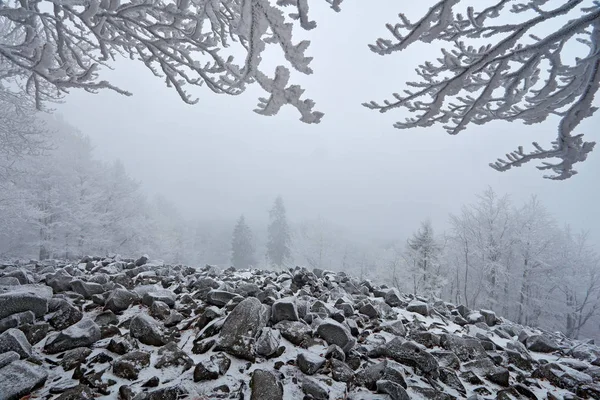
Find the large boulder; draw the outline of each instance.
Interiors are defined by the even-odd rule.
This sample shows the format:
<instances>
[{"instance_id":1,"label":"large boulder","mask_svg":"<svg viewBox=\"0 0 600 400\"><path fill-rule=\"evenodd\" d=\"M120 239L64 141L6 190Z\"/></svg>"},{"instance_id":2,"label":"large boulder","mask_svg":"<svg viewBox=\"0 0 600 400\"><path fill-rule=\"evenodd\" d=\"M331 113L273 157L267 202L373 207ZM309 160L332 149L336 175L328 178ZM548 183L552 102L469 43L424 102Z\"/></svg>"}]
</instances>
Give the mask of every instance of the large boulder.
<instances>
[{"instance_id":1,"label":"large boulder","mask_svg":"<svg viewBox=\"0 0 600 400\"><path fill-rule=\"evenodd\" d=\"M347 352L354 346L355 342L350 332L350 330L340 323L332 319L328 318L321 322L317 328L316 333L330 345L335 344Z\"/></svg>"},{"instance_id":2,"label":"large boulder","mask_svg":"<svg viewBox=\"0 0 600 400\"><path fill-rule=\"evenodd\" d=\"M36 317L44 316L48 311L48 303L53 294L51 289L43 285L21 285L17 286L0 286L0 319L7 317L13 314L29 311L33 312Z\"/></svg>"},{"instance_id":3,"label":"large boulder","mask_svg":"<svg viewBox=\"0 0 600 400\"><path fill-rule=\"evenodd\" d=\"M283 400L283 396L284 392L282 383L277 377L270 372L265 370L258 369L253 371L250 383L251 391L251 400Z\"/></svg>"},{"instance_id":4,"label":"large boulder","mask_svg":"<svg viewBox=\"0 0 600 400\"><path fill-rule=\"evenodd\" d=\"M129 328L131 337L138 339L141 342L148 345L157 346L161 346L165 344L166 340L158 321L146 314L140 313L131 319Z\"/></svg>"},{"instance_id":5,"label":"large boulder","mask_svg":"<svg viewBox=\"0 0 600 400\"><path fill-rule=\"evenodd\" d=\"M294 321L298 321L298 312L295 299L294 297L289 297L281 299L275 301L272 306L271 319L272 322L275 323L285 320Z\"/></svg>"},{"instance_id":6,"label":"large boulder","mask_svg":"<svg viewBox=\"0 0 600 400\"><path fill-rule=\"evenodd\" d=\"M21 358L27 358L31 357L32 353L32 346L28 341L24 333L20 329L11 328L0 335L0 353L12 351L18 353Z\"/></svg>"},{"instance_id":7,"label":"large boulder","mask_svg":"<svg viewBox=\"0 0 600 400\"><path fill-rule=\"evenodd\" d=\"M139 296L135 293L124 289L117 288L111 292L106 300L104 308L106 310L110 310L117 314L122 312L128 309L134 302L139 300Z\"/></svg>"},{"instance_id":8,"label":"large boulder","mask_svg":"<svg viewBox=\"0 0 600 400\"><path fill-rule=\"evenodd\" d=\"M45 352L49 354L53 354L79 347L89 347L102 338L100 328L92 319L85 318L54 336L48 339L44 347Z\"/></svg>"},{"instance_id":9,"label":"large boulder","mask_svg":"<svg viewBox=\"0 0 600 400\"><path fill-rule=\"evenodd\" d=\"M243 300L230 312L222 326L217 344L217 348L237 357L253 361L255 360L255 341L259 334L266 325L269 317L268 308L255 298L251 297Z\"/></svg>"},{"instance_id":10,"label":"large boulder","mask_svg":"<svg viewBox=\"0 0 600 400\"><path fill-rule=\"evenodd\" d=\"M42 386L48 377L48 373L44 367L21 360L17 360L0 369L0 400L17 400L28 395L35 389Z\"/></svg>"},{"instance_id":11,"label":"large boulder","mask_svg":"<svg viewBox=\"0 0 600 400\"><path fill-rule=\"evenodd\" d=\"M412 342L403 340L402 338L396 337L389 342L369 352L369 356L374 357L384 356L392 359L402 364L412 366L418 368L425 374L435 379L439 378L439 365L434 356L427 352L425 347L419 344Z\"/></svg>"}]
</instances>

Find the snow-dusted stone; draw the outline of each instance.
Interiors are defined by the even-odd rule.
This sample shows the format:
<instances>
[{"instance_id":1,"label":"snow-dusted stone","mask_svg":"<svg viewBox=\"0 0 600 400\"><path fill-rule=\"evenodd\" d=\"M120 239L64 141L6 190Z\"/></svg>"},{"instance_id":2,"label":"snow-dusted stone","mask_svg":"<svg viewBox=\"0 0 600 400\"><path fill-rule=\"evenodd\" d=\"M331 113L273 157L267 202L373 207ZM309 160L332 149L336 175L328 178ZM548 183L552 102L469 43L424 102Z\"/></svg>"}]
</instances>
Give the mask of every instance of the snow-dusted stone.
<instances>
[{"instance_id":1,"label":"snow-dusted stone","mask_svg":"<svg viewBox=\"0 0 600 400\"><path fill-rule=\"evenodd\" d=\"M6 352L0 353L0 369L13 362L20 359L20 357L18 353L13 351L10 351Z\"/></svg>"},{"instance_id":2,"label":"snow-dusted stone","mask_svg":"<svg viewBox=\"0 0 600 400\"><path fill-rule=\"evenodd\" d=\"M53 354L79 347L88 347L92 345L96 342L101 339L101 334L99 326L95 322L87 318L82 319L82 320L48 339L44 347L45 352L49 354Z\"/></svg>"},{"instance_id":3,"label":"snow-dusted stone","mask_svg":"<svg viewBox=\"0 0 600 400\"><path fill-rule=\"evenodd\" d=\"M449 334L443 334L440 339L440 343L442 347L453 352L462 361L467 361L475 359L487 358L487 354L481 343L478 339L470 338L464 338Z\"/></svg>"},{"instance_id":4,"label":"snow-dusted stone","mask_svg":"<svg viewBox=\"0 0 600 400\"><path fill-rule=\"evenodd\" d=\"M131 337L138 339L142 343L154 346L160 346L165 345L166 341L159 323L158 321L146 314L140 313L135 316L131 319L129 328Z\"/></svg>"},{"instance_id":5,"label":"snow-dusted stone","mask_svg":"<svg viewBox=\"0 0 600 400\"><path fill-rule=\"evenodd\" d=\"M46 284L56 293L60 293L66 291L71 290L71 281L73 280L73 276L66 271L67 270L61 268L54 273L46 275Z\"/></svg>"},{"instance_id":6,"label":"snow-dusted stone","mask_svg":"<svg viewBox=\"0 0 600 400\"><path fill-rule=\"evenodd\" d=\"M110 310L117 314L118 314L128 309L134 302L139 300L139 296L135 293L124 289L117 288L111 292L106 300L104 308L106 310Z\"/></svg>"},{"instance_id":7,"label":"snow-dusted stone","mask_svg":"<svg viewBox=\"0 0 600 400\"><path fill-rule=\"evenodd\" d=\"M363 305L359 310L360 313L365 315L372 319L374 318L378 318L380 316L378 310L370 303L366 303L368 304Z\"/></svg>"},{"instance_id":8,"label":"snow-dusted stone","mask_svg":"<svg viewBox=\"0 0 600 400\"><path fill-rule=\"evenodd\" d=\"M0 320L13 314L29 311L33 312L36 317L44 316L48 311L48 303L53 294L51 289L43 285L21 285L17 286L0 286Z\"/></svg>"},{"instance_id":9,"label":"snow-dusted stone","mask_svg":"<svg viewBox=\"0 0 600 400\"><path fill-rule=\"evenodd\" d=\"M592 384L593 380L592 377L585 373L566 366L555 363L549 363L542 365L532 373L532 378L546 379L556 386L569 389L576 389L579 385L586 384Z\"/></svg>"},{"instance_id":10,"label":"snow-dusted stone","mask_svg":"<svg viewBox=\"0 0 600 400\"><path fill-rule=\"evenodd\" d=\"M484 319L485 323L489 326L495 326L497 322L497 318L496 313L490 310L480 310L481 315L485 318Z\"/></svg>"},{"instance_id":11,"label":"snow-dusted stone","mask_svg":"<svg viewBox=\"0 0 600 400\"><path fill-rule=\"evenodd\" d=\"M24 396L28 395L36 388L43 386L48 376L48 373L45 368L22 360L17 360L0 369L0 400L17 400Z\"/></svg>"},{"instance_id":12,"label":"snow-dusted stone","mask_svg":"<svg viewBox=\"0 0 600 400\"><path fill-rule=\"evenodd\" d=\"M379 380L376 384L376 388L378 393L386 394L390 396L392 400L410 400L410 397L404 388L400 385L394 382L385 379L383 380Z\"/></svg>"},{"instance_id":13,"label":"snow-dusted stone","mask_svg":"<svg viewBox=\"0 0 600 400\"><path fill-rule=\"evenodd\" d=\"M389 342L369 352L369 357L375 357L386 356L400 363L418 368L424 373L436 379L439 375L439 365L436 359L431 354L427 352L425 347L413 342L405 341L397 336Z\"/></svg>"},{"instance_id":14,"label":"snow-dusted stone","mask_svg":"<svg viewBox=\"0 0 600 400\"><path fill-rule=\"evenodd\" d=\"M83 296L87 299L91 299L92 296L98 294L102 294L106 291L101 284L97 283L89 282L85 282L81 280L77 279L70 282L71 290Z\"/></svg>"},{"instance_id":15,"label":"snow-dusted stone","mask_svg":"<svg viewBox=\"0 0 600 400\"><path fill-rule=\"evenodd\" d=\"M47 321L57 330L61 330L65 329L74 324L80 321L83 317L83 313L79 309L75 307L65 300L62 300L60 305L53 315Z\"/></svg>"},{"instance_id":16,"label":"snow-dusted stone","mask_svg":"<svg viewBox=\"0 0 600 400\"><path fill-rule=\"evenodd\" d=\"M142 303L147 306L151 306L155 301L160 301L166 304L171 308L175 306L176 296L172 291L164 289L160 290L156 289L158 290L153 290L144 294L142 298Z\"/></svg>"},{"instance_id":17,"label":"snow-dusted stone","mask_svg":"<svg viewBox=\"0 0 600 400\"><path fill-rule=\"evenodd\" d=\"M255 361L255 341L258 336L266 325L269 318L269 312L268 307L260 303L258 299L250 297L243 300L229 313L222 326L217 344L217 349L222 350L234 356L252 361Z\"/></svg>"},{"instance_id":18,"label":"snow-dusted stone","mask_svg":"<svg viewBox=\"0 0 600 400\"><path fill-rule=\"evenodd\" d=\"M354 346L355 342L349 330L342 324L332 319L328 318L319 324L316 331L317 335L324 339L329 345L333 344L337 345L347 352Z\"/></svg>"},{"instance_id":19,"label":"snow-dusted stone","mask_svg":"<svg viewBox=\"0 0 600 400\"><path fill-rule=\"evenodd\" d=\"M106 310L98 314L95 318L95 322L101 327L111 325L115 325L119 323L119 320L117 316L110 310Z\"/></svg>"},{"instance_id":20,"label":"snow-dusted stone","mask_svg":"<svg viewBox=\"0 0 600 400\"><path fill-rule=\"evenodd\" d=\"M25 324L30 324L34 322L35 316L33 312L29 311L25 311L18 313L14 314L0 320L0 333L1 333L11 328L16 328Z\"/></svg>"},{"instance_id":21,"label":"snow-dusted stone","mask_svg":"<svg viewBox=\"0 0 600 400\"><path fill-rule=\"evenodd\" d=\"M169 306L165 303L161 301L153 301L150 307L150 314L151 316L160 320L165 320L170 314L170 310Z\"/></svg>"},{"instance_id":22,"label":"snow-dusted stone","mask_svg":"<svg viewBox=\"0 0 600 400\"><path fill-rule=\"evenodd\" d=\"M139 372L150 364L150 353L139 351L133 351L122 356L116 359L113 364L113 373L117 376L125 379L134 380L138 379Z\"/></svg>"},{"instance_id":23,"label":"snow-dusted stone","mask_svg":"<svg viewBox=\"0 0 600 400\"><path fill-rule=\"evenodd\" d=\"M257 369L253 371L250 383L251 393L251 400L283 400L284 388L279 379L272 373L268 371L260 369Z\"/></svg>"},{"instance_id":24,"label":"snow-dusted stone","mask_svg":"<svg viewBox=\"0 0 600 400\"><path fill-rule=\"evenodd\" d=\"M375 390L377 389L376 385L377 381L383 380L387 380L400 385L404 388L407 388L402 366L395 362L390 360L385 360L381 362L367 367L356 375L356 383L365 387L371 390Z\"/></svg>"},{"instance_id":25,"label":"snow-dusted stone","mask_svg":"<svg viewBox=\"0 0 600 400\"><path fill-rule=\"evenodd\" d=\"M312 396L313 399L318 400L329 400L329 393L325 385L313 379L305 378L302 384L302 388L303 392L307 395Z\"/></svg>"},{"instance_id":26,"label":"snow-dusted stone","mask_svg":"<svg viewBox=\"0 0 600 400\"><path fill-rule=\"evenodd\" d=\"M6 276L2 276L4 277L0 277L0 286L12 286L21 285L20 281L16 277Z\"/></svg>"},{"instance_id":27,"label":"snow-dusted stone","mask_svg":"<svg viewBox=\"0 0 600 400\"><path fill-rule=\"evenodd\" d=\"M293 321L297 321L299 319L298 314L296 303L296 299L293 297L287 297L275 301L272 306L271 313L271 322L276 323L285 320Z\"/></svg>"},{"instance_id":28,"label":"snow-dusted stone","mask_svg":"<svg viewBox=\"0 0 600 400\"><path fill-rule=\"evenodd\" d=\"M428 304L417 300L413 300L406 306L406 310L412 312L420 314L424 316L428 316L430 312L430 309Z\"/></svg>"},{"instance_id":29,"label":"snow-dusted stone","mask_svg":"<svg viewBox=\"0 0 600 400\"><path fill-rule=\"evenodd\" d=\"M399 307L403 305L402 297L397 289L393 288L386 292L384 298L386 303L392 307Z\"/></svg>"},{"instance_id":30,"label":"snow-dusted stone","mask_svg":"<svg viewBox=\"0 0 600 400\"><path fill-rule=\"evenodd\" d=\"M207 295L207 299L206 300L209 304L221 307L225 306L229 301L237 297L242 297L238 295L238 294L222 290L210 290Z\"/></svg>"},{"instance_id":31,"label":"snow-dusted stone","mask_svg":"<svg viewBox=\"0 0 600 400\"><path fill-rule=\"evenodd\" d=\"M354 378L354 371L344 362L334 358L330 360L331 366L332 376L335 381L342 382L351 382Z\"/></svg>"},{"instance_id":32,"label":"snow-dusted stone","mask_svg":"<svg viewBox=\"0 0 600 400\"><path fill-rule=\"evenodd\" d=\"M0 353L12 351L18 353L21 358L27 358L31 357L32 353L32 346L28 341L24 333L18 329L12 328L6 331L0 335Z\"/></svg>"},{"instance_id":33,"label":"snow-dusted stone","mask_svg":"<svg viewBox=\"0 0 600 400\"><path fill-rule=\"evenodd\" d=\"M262 329L260 335L256 342L256 353L261 356L268 357L276 353L280 345L281 341L281 334L279 330L266 327Z\"/></svg>"},{"instance_id":34,"label":"snow-dusted stone","mask_svg":"<svg viewBox=\"0 0 600 400\"><path fill-rule=\"evenodd\" d=\"M67 371L77 367L82 364L91 353L91 349L84 347L79 347L65 352L63 357L61 361L61 364L64 370Z\"/></svg>"},{"instance_id":35,"label":"snow-dusted stone","mask_svg":"<svg viewBox=\"0 0 600 400\"><path fill-rule=\"evenodd\" d=\"M308 375L314 375L325 362L325 358L319 356L315 354L304 351L298 354L296 362L298 366L302 372Z\"/></svg>"},{"instance_id":36,"label":"snow-dusted stone","mask_svg":"<svg viewBox=\"0 0 600 400\"><path fill-rule=\"evenodd\" d=\"M561 348L554 341L543 335L534 335L528 337L525 342L526 347L531 351L545 353L550 353Z\"/></svg>"},{"instance_id":37,"label":"snow-dusted stone","mask_svg":"<svg viewBox=\"0 0 600 400\"><path fill-rule=\"evenodd\" d=\"M158 350L158 354L160 357L156 363L154 368L162 368L174 366L182 366L184 371L188 370L194 366L194 362L184 351L180 349L175 342L170 342Z\"/></svg>"}]
</instances>

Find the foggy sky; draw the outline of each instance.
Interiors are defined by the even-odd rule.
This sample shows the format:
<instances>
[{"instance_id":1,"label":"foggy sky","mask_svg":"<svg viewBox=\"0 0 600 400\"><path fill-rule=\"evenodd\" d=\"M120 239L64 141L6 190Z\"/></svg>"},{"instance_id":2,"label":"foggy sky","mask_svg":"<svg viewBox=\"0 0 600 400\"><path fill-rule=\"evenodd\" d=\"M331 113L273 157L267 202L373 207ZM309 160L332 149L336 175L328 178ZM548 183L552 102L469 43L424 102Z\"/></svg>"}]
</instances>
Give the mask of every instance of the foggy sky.
<instances>
[{"instance_id":1,"label":"foggy sky","mask_svg":"<svg viewBox=\"0 0 600 400\"><path fill-rule=\"evenodd\" d=\"M588 161L575 167L580 174L564 182L546 181L532 163L502 174L493 170L487 164L522 144L528 150L532 141L539 141L544 148L556 137L556 118L534 126L526 126L519 122L473 126L456 136L449 136L439 125L428 129L396 130L391 125L409 115L404 109L384 114L361 107L362 102L387 98L405 88L404 82L414 77L414 68L421 62L434 59L439 53L426 45L416 45L401 53L383 57L370 52L366 45L385 34L385 23L394 21L400 10L418 19L434 1L404 2L378 1L376 7L366 7L364 2L343 2L342 13L336 14L318 1L311 2L311 12L318 25L315 30L299 35L313 40L307 54L314 56L312 76L292 75L306 90L305 96L314 99L325 116L319 125L301 124L297 111L288 106L275 117L263 117L253 112L262 90L252 87L242 96L215 95L206 88L188 88L201 100L193 107L182 102L176 93L139 64L126 61L116 62L114 71L106 71L103 78L135 94L132 98L105 91L95 95L76 90L56 109L69 122L91 137L98 157L108 160L121 158L131 176L142 182L145 192L165 194L189 217L234 218L243 213L251 219L265 218L275 196L283 195L291 219L313 218L319 215L366 237L402 239L418 228L420 220L430 218L439 232L447 227L448 213L456 212L490 184L498 193L510 193L517 203L536 193L561 223L570 223L574 228L591 230L595 239L600 237L599 185L600 149L592 153ZM599 114L580 125L578 132L586 133L587 140L593 140ZM268 65L272 67L284 59L276 48L267 55Z\"/></svg>"}]
</instances>

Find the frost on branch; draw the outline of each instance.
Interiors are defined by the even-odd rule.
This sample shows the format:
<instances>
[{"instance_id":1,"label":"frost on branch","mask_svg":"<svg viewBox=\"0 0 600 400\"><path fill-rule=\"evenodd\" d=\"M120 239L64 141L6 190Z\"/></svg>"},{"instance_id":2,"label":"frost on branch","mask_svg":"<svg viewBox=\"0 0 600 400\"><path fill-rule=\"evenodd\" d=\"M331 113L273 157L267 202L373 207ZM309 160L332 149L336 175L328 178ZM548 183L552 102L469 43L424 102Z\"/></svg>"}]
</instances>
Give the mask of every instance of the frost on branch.
<instances>
[{"instance_id":1,"label":"frost on branch","mask_svg":"<svg viewBox=\"0 0 600 400\"><path fill-rule=\"evenodd\" d=\"M391 101L364 103L366 107L384 112L397 108L406 108L413 116L393 126L401 129L430 126L440 122L450 134L457 134L471 124L481 125L494 120L516 121L521 120L526 124L540 123L553 114L561 117L557 138L550 149L545 149L535 143L533 152L525 152L522 147L490 165L501 172L536 159L559 158L559 163L543 162L539 169L552 171L551 179L566 179L577 173L573 168L574 164L585 160L594 147L595 142L584 142L581 134L575 134L574 130L583 119L592 115L596 110L592 103L600 83L600 2L580 0L555 1L545 0L518 1L514 0L495 0L477 10L470 6L463 14L454 11L461 0L441 0L418 21L412 22L403 14L399 14L400 22L386 25L392 39L379 39L369 48L376 53L385 55L400 51L419 41L429 43L435 40L450 43L451 48L442 49L442 56L434 62L426 62L416 69L421 81L406 83L410 88L402 94L394 93ZM589 48L571 63L567 51ZM511 24L495 24L495 18L506 15L516 23ZM544 36L536 32L540 29L549 33Z\"/></svg>"},{"instance_id":2,"label":"frost on branch","mask_svg":"<svg viewBox=\"0 0 600 400\"><path fill-rule=\"evenodd\" d=\"M270 84L261 69L262 54L268 44L278 44L291 67L304 74L311 74L310 58L303 55L309 44L306 40L294 45L292 41L293 23L285 21L284 8L296 9L290 15L304 29L312 29L317 25L308 19L308 0L279 0L274 4L269 0L51 0L0 0L0 33L0 65L7 65L11 75L0 75L0 82L9 79L24 84L40 109L46 101L59 98L71 88L80 88L93 93L101 89L110 89L126 95L131 93L100 78L100 66L106 66L119 55L140 61L157 76L163 78L169 87L173 87L186 103L193 104L198 100L186 91L186 87L205 85L215 93L233 95L242 93L247 85L259 81L260 86L270 94L269 106L259 103L260 114L271 115L284 104L292 104L301 114L301 120L308 123L318 123L322 114L313 110L313 100L298 100L303 90L294 84L285 89L278 84L288 80L290 72L285 66L277 66L275 74L275 84ZM245 53L241 61L223 53L232 44ZM338 12L341 0L326 0Z\"/></svg>"}]
</instances>

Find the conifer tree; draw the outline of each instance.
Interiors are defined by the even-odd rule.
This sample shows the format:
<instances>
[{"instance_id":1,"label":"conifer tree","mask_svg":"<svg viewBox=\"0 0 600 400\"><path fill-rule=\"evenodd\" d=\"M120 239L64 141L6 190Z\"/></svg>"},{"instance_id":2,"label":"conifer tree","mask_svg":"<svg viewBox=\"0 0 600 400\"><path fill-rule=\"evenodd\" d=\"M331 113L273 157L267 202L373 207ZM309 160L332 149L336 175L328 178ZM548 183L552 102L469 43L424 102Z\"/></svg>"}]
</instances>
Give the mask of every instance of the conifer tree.
<instances>
[{"instance_id":1,"label":"conifer tree","mask_svg":"<svg viewBox=\"0 0 600 400\"><path fill-rule=\"evenodd\" d=\"M268 228L267 259L275 266L283 266L290 257L291 256L290 247L290 232L286 217L286 212L282 197L278 195L272 208L269 213L270 221Z\"/></svg>"},{"instance_id":2,"label":"conifer tree","mask_svg":"<svg viewBox=\"0 0 600 400\"><path fill-rule=\"evenodd\" d=\"M231 259L232 265L236 268L247 268L255 264L254 253L254 246L252 242L252 234L248 225L246 223L243 214L238 220L233 232L232 243L232 255Z\"/></svg>"}]
</instances>

